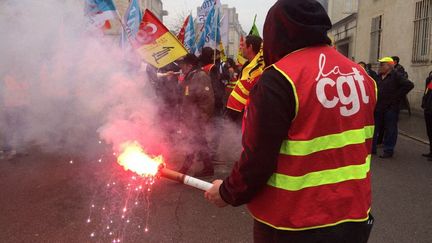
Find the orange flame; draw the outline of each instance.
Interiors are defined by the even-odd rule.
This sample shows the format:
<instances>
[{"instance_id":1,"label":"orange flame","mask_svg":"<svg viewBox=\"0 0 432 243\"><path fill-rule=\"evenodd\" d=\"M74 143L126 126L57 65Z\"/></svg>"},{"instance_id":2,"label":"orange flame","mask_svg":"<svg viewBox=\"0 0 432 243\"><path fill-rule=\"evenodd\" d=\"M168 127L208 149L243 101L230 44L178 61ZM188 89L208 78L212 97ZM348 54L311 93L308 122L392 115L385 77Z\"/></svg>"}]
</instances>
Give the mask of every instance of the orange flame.
<instances>
[{"instance_id":1,"label":"orange flame","mask_svg":"<svg viewBox=\"0 0 432 243\"><path fill-rule=\"evenodd\" d=\"M126 171L129 170L136 173L141 176L155 176L158 172L160 165L163 164L163 160L162 156L155 157L153 158L146 154L139 143L135 141L136 142L127 142L122 144L121 147L122 152L120 154L117 160L119 164L123 166Z\"/></svg>"}]
</instances>

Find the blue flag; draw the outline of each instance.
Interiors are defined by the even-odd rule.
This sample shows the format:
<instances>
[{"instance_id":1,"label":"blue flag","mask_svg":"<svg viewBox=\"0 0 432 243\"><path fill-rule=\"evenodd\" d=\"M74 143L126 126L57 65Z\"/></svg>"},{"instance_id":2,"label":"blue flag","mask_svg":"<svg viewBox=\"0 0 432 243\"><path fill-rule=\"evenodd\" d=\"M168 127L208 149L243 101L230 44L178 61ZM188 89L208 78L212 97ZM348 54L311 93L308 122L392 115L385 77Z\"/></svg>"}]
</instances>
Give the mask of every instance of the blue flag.
<instances>
[{"instance_id":1,"label":"blue flag","mask_svg":"<svg viewBox=\"0 0 432 243\"><path fill-rule=\"evenodd\" d=\"M139 2L138 0L131 0L129 5L125 13L124 18L125 29L123 31L122 29L121 42L121 47L125 47L127 42L127 38L131 39L135 37L139 29L140 24L142 17L142 13Z\"/></svg>"},{"instance_id":2,"label":"blue flag","mask_svg":"<svg viewBox=\"0 0 432 243\"><path fill-rule=\"evenodd\" d=\"M184 45L186 49L187 49L189 53L195 53L196 49L195 36L194 22L192 16L193 15L189 15L189 20L185 30Z\"/></svg>"},{"instance_id":3,"label":"blue flag","mask_svg":"<svg viewBox=\"0 0 432 243\"><path fill-rule=\"evenodd\" d=\"M220 31L220 23L219 10L214 7L210 10L205 23L204 28L197 46L198 51L199 51L204 47L208 46L214 48L215 50L218 46L218 45L221 40Z\"/></svg>"},{"instance_id":4,"label":"blue flag","mask_svg":"<svg viewBox=\"0 0 432 243\"><path fill-rule=\"evenodd\" d=\"M111 11L115 11L116 9L114 4L112 0L85 0L85 9L86 15L95 15L104 12Z\"/></svg>"},{"instance_id":5,"label":"blue flag","mask_svg":"<svg viewBox=\"0 0 432 243\"><path fill-rule=\"evenodd\" d=\"M90 18L89 19L90 25L97 27L98 27L102 26L105 22L106 20L113 19L117 17L116 10L114 3L112 0L85 0L85 15Z\"/></svg>"},{"instance_id":6,"label":"blue flag","mask_svg":"<svg viewBox=\"0 0 432 243\"><path fill-rule=\"evenodd\" d=\"M221 6L220 0L204 0L201 6L199 8L198 6L197 15L197 19L196 21L200 24L206 23L205 22L205 21L208 15L212 8Z\"/></svg>"}]
</instances>

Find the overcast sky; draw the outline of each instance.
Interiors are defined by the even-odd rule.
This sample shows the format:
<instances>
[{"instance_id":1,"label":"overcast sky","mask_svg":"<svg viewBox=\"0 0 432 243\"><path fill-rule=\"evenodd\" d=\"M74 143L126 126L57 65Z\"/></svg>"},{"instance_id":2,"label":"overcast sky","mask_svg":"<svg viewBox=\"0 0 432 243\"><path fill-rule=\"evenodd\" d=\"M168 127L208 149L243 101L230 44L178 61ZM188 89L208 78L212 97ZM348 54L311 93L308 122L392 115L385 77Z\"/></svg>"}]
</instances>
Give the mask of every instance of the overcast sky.
<instances>
[{"instance_id":1,"label":"overcast sky","mask_svg":"<svg viewBox=\"0 0 432 243\"><path fill-rule=\"evenodd\" d=\"M248 33L251 28L255 14L257 14L257 25L260 33L262 36L262 30L266 15L271 6L277 1L275 0L221 0L221 4L228 4L229 7L235 7L237 12L239 16L239 20L241 24L244 31ZM187 13L191 11L195 19L196 15L196 11L197 7L203 3L203 0L163 0L164 9L168 11L169 15L164 17L164 22L169 26L183 13Z\"/></svg>"}]
</instances>

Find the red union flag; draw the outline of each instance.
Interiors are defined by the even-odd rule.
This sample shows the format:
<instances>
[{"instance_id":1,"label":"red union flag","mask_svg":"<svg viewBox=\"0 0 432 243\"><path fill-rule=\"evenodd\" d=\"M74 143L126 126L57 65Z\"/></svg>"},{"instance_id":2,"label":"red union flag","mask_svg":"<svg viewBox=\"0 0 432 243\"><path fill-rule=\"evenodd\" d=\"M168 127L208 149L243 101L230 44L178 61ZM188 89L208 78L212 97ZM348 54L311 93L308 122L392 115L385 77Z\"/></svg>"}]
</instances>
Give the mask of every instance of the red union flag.
<instances>
[{"instance_id":1,"label":"red union flag","mask_svg":"<svg viewBox=\"0 0 432 243\"><path fill-rule=\"evenodd\" d=\"M186 55L187 51L184 47L178 40L150 11L146 9L134 42L134 47L144 60L155 67L160 68Z\"/></svg>"},{"instance_id":2,"label":"red union flag","mask_svg":"<svg viewBox=\"0 0 432 243\"><path fill-rule=\"evenodd\" d=\"M177 36L177 39L183 44L184 44L185 34L187 26L189 22L189 16L187 16L182 27L179 32Z\"/></svg>"}]
</instances>

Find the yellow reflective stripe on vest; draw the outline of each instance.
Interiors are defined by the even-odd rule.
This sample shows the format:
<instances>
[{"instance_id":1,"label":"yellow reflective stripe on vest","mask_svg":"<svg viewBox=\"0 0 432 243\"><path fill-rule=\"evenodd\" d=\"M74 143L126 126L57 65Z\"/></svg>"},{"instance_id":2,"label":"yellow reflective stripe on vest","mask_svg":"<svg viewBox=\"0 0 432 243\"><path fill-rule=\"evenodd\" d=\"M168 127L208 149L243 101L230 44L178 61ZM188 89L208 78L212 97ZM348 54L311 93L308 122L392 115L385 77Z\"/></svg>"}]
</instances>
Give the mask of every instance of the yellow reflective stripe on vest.
<instances>
[{"instance_id":1,"label":"yellow reflective stripe on vest","mask_svg":"<svg viewBox=\"0 0 432 243\"><path fill-rule=\"evenodd\" d=\"M369 139L373 137L374 130L374 126L365 126L364 128L353 130L346 131L338 134L333 134L316 138L311 140L305 141L299 141L287 140L283 141L280 151L280 153L285 155L300 156L304 156L312 154L320 151L345 147L344 146L364 143L366 139Z\"/></svg>"},{"instance_id":2,"label":"yellow reflective stripe on vest","mask_svg":"<svg viewBox=\"0 0 432 243\"><path fill-rule=\"evenodd\" d=\"M324 185L333 184L350 180L357 180L366 178L369 171L370 167L371 156L369 154L364 164L358 165L352 165L335 169L324 170L322 171L312 172L302 176L290 176L282 174L274 173L270 178L267 183L270 186L289 191L298 191L306 188Z\"/></svg>"},{"instance_id":3,"label":"yellow reflective stripe on vest","mask_svg":"<svg viewBox=\"0 0 432 243\"><path fill-rule=\"evenodd\" d=\"M232 96L239 102L244 105L246 104L247 100L242 97L234 90L231 92L231 96Z\"/></svg>"},{"instance_id":4,"label":"yellow reflective stripe on vest","mask_svg":"<svg viewBox=\"0 0 432 243\"><path fill-rule=\"evenodd\" d=\"M249 92L244 86L240 80L237 84L237 87L241 90L244 95L249 96Z\"/></svg>"},{"instance_id":5,"label":"yellow reflective stripe on vest","mask_svg":"<svg viewBox=\"0 0 432 243\"><path fill-rule=\"evenodd\" d=\"M228 88L234 89L236 85L236 82L229 82L227 85Z\"/></svg>"}]
</instances>

